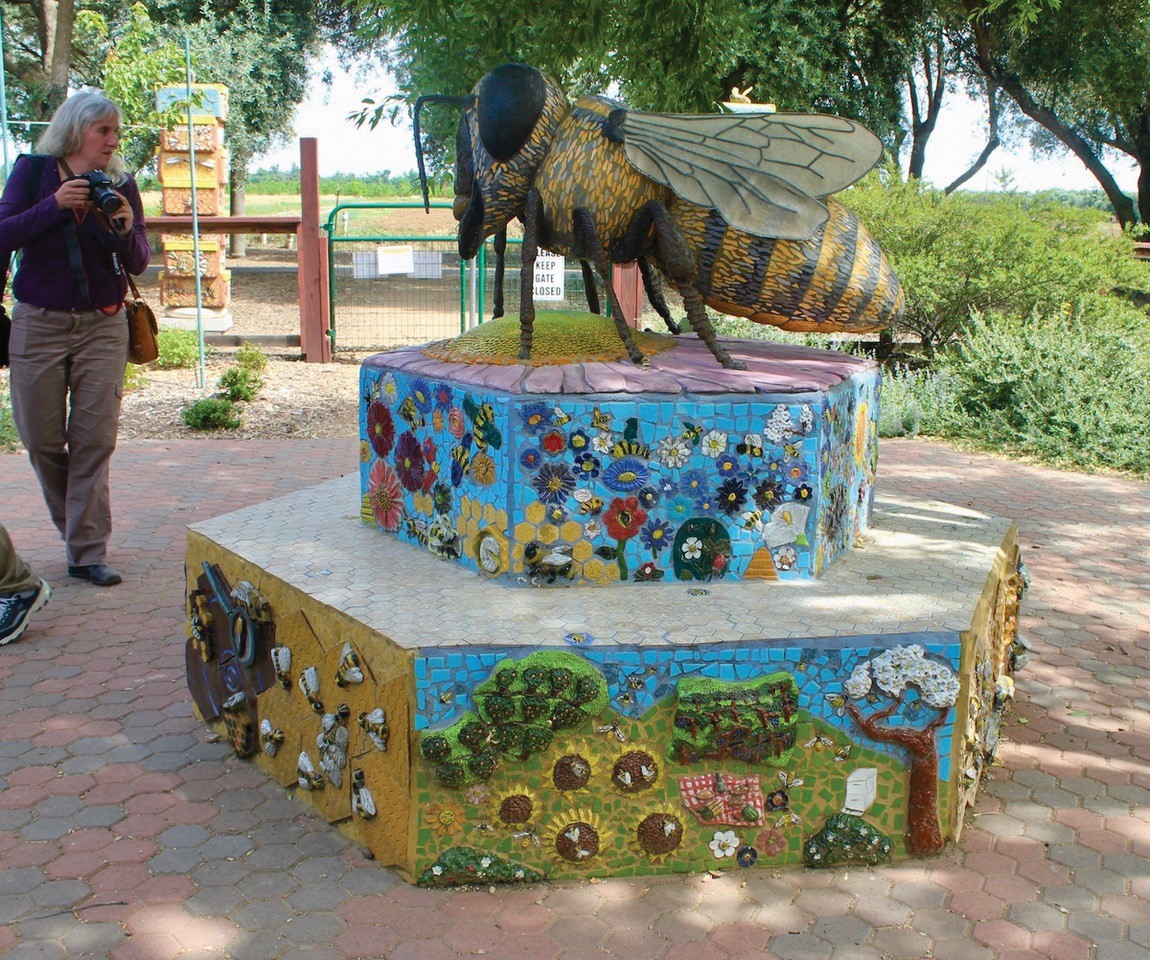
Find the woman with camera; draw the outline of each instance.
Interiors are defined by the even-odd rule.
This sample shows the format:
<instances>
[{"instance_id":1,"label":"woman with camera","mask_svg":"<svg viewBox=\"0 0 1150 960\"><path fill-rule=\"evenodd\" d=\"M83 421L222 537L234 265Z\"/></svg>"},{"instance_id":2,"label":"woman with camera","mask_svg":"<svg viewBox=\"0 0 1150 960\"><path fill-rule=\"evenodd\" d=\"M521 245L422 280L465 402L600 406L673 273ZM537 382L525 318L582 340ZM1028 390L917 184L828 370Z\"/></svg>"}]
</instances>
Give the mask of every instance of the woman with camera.
<instances>
[{"instance_id":1,"label":"woman with camera","mask_svg":"<svg viewBox=\"0 0 1150 960\"><path fill-rule=\"evenodd\" d=\"M126 273L142 274L149 260L140 192L116 154L120 125L120 109L100 92L86 91L73 94L60 106L37 145L37 153L19 157L0 197L0 250L21 250L20 265L13 281L14 305L9 347L11 397L15 423L37 475L52 519L65 542L69 575L105 587L121 582L121 575L105 562L111 524L108 469L117 438L123 379L128 350L128 328L123 303L127 286Z\"/></svg>"}]
</instances>

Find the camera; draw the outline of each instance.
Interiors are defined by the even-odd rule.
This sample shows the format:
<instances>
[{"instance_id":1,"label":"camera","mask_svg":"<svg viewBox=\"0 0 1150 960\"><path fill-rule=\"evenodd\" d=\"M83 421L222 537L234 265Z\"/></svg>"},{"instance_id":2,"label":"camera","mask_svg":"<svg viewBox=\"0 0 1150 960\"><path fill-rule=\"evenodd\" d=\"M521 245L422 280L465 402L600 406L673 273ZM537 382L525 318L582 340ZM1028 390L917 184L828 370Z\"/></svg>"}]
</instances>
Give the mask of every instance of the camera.
<instances>
[{"instance_id":1,"label":"camera","mask_svg":"<svg viewBox=\"0 0 1150 960\"><path fill-rule=\"evenodd\" d=\"M115 191L111 177L103 171L98 170L76 175L73 179L87 181L89 189L89 198L96 206L100 210L106 214L110 214L119 209L122 201Z\"/></svg>"}]
</instances>

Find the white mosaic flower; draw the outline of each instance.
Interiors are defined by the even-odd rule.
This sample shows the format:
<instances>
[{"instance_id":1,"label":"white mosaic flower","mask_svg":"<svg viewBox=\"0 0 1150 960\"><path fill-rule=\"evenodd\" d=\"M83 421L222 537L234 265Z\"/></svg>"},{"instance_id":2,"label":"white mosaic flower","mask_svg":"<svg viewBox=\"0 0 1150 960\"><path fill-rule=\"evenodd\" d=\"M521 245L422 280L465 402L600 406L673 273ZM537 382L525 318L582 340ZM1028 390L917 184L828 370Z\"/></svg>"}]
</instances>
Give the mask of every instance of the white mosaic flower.
<instances>
[{"instance_id":1,"label":"white mosaic flower","mask_svg":"<svg viewBox=\"0 0 1150 960\"><path fill-rule=\"evenodd\" d=\"M729 831L715 831L714 838L708 845L716 858L734 857L741 842L734 830Z\"/></svg>"},{"instance_id":2,"label":"white mosaic flower","mask_svg":"<svg viewBox=\"0 0 1150 960\"><path fill-rule=\"evenodd\" d=\"M398 385L395 376L391 373L387 373L380 379L379 383L380 397L385 403L394 404L398 398Z\"/></svg>"},{"instance_id":3,"label":"white mosaic flower","mask_svg":"<svg viewBox=\"0 0 1150 960\"><path fill-rule=\"evenodd\" d=\"M438 865L434 865L432 868L432 872L434 876L440 876L443 874L443 870L442 866Z\"/></svg>"},{"instance_id":4,"label":"white mosaic flower","mask_svg":"<svg viewBox=\"0 0 1150 960\"><path fill-rule=\"evenodd\" d=\"M612 433L600 431L594 434L591 440L592 451L602 454L609 454L614 444L614 439Z\"/></svg>"},{"instance_id":5,"label":"white mosaic flower","mask_svg":"<svg viewBox=\"0 0 1150 960\"><path fill-rule=\"evenodd\" d=\"M722 431L715 429L710 431L703 436L701 440L701 449L705 456L713 459L718 457L725 453L728 448L728 434Z\"/></svg>"},{"instance_id":6,"label":"white mosaic flower","mask_svg":"<svg viewBox=\"0 0 1150 960\"><path fill-rule=\"evenodd\" d=\"M767 544L770 548L796 542L804 533L810 510L808 505L795 502L787 502L776 508L771 514L771 521L763 526L763 535Z\"/></svg>"},{"instance_id":7,"label":"white mosaic flower","mask_svg":"<svg viewBox=\"0 0 1150 960\"><path fill-rule=\"evenodd\" d=\"M771 414L766 424L764 432L767 439L774 445L782 445L795 431L787 405L779 404Z\"/></svg>"},{"instance_id":8,"label":"white mosaic flower","mask_svg":"<svg viewBox=\"0 0 1150 960\"><path fill-rule=\"evenodd\" d=\"M702 550L702 543L700 539L696 537L689 537L684 542L681 548L684 559L697 559L701 556Z\"/></svg>"},{"instance_id":9,"label":"white mosaic flower","mask_svg":"<svg viewBox=\"0 0 1150 960\"><path fill-rule=\"evenodd\" d=\"M805 434L811 433L814 425L814 413L812 407L808 404L804 404L800 411L800 425L801 431Z\"/></svg>"},{"instance_id":10,"label":"white mosaic flower","mask_svg":"<svg viewBox=\"0 0 1150 960\"><path fill-rule=\"evenodd\" d=\"M872 686L872 680L870 670L870 661L856 665L845 685L848 695L853 699L859 699L865 696L870 690Z\"/></svg>"},{"instance_id":11,"label":"white mosaic flower","mask_svg":"<svg viewBox=\"0 0 1150 960\"><path fill-rule=\"evenodd\" d=\"M659 462L671 468L680 468L686 465L691 455L691 448L684 438L680 437L668 437L658 442L656 450L656 457Z\"/></svg>"}]
</instances>

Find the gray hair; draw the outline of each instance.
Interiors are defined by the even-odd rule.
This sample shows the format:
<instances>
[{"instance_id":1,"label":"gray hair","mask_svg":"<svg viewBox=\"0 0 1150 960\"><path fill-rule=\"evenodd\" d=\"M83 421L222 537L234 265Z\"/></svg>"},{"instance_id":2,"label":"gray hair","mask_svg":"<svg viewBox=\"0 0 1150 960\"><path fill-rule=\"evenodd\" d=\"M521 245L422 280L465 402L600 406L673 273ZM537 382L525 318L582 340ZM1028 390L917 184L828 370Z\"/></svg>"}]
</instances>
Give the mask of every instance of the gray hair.
<instances>
[{"instance_id":1,"label":"gray hair","mask_svg":"<svg viewBox=\"0 0 1150 960\"><path fill-rule=\"evenodd\" d=\"M80 149L85 132L93 125L110 116L120 119L121 109L100 90L85 90L71 94L59 107L36 145L36 152L60 158ZM122 159L115 152L108 162L106 171L116 184L123 182L127 175Z\"/></svg>"}]
</instances>

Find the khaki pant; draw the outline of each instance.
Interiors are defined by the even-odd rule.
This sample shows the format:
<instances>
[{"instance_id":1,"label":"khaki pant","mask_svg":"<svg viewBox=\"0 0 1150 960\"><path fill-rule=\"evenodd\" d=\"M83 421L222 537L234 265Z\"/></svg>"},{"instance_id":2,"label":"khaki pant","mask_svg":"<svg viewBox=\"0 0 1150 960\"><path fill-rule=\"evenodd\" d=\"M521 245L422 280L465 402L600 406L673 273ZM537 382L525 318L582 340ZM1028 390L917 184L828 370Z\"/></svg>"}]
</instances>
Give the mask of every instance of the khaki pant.
<instances>
[{"instance_id":1,"label":"khaki pant","mask_svg":"<svg viewBox=\"0 0 1150 960\"><path fill-rule=\"evenodd\" d=\"M116 444L124 373L129 343L125 312L110 316L98 311L63 312L17 303L13 309L10 342L10 387L14 421L39 480L52 519L65 542L69 565L86 565L104 562L111 526L108 465Z\"/></svg>"},{"instance_id":2,"label":"khaki pant","mask_svg":"<svg viewBox=\"0 0 1150 960\"><path fill-rule=\"evenodd\" d=\"M0 595L7 596L39 587L40 578L34 575L16 551L5 527L0 523Z\"/></svg>"}]
</instances>

